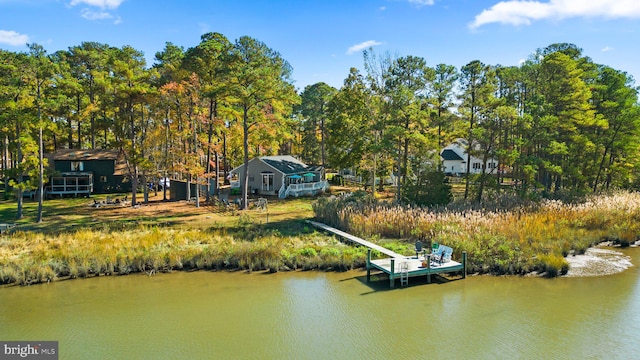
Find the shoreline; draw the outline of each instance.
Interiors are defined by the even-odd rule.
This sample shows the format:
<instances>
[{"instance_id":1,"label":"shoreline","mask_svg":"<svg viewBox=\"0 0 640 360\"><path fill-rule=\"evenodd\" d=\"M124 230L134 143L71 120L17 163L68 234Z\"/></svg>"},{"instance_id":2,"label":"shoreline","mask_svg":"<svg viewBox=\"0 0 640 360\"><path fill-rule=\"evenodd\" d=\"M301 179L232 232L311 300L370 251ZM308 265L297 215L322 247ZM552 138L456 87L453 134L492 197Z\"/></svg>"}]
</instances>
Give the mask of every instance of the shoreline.
<instances>
[{"instance_id":1,"label":"shoreline","mask_svg":"<svg viewBox=\"0 0 640 360\"><path fill-rule=\"evenodd\" d=\"M585 254L575 255L569 255L565 258L569 264L569 270L566 275L557 276L561 278L579 278L616 275L636 266L631 261L631 257L619 251L620 247L608 242L604 242L586 250ZM300 271L312 271L331 272L350 271L346 269L339 269L331 267L320 267L312 269L297 268L293 269L286 267L273 271L269 269L262 270L258 269L254 270L239 268L230 269L202 268L180 268L166 270L134 271L120 273L116 272L110 273L90 273L84 276L64 276L45 281L35 281L24 284L15 282L0 284L0 289L19 286L26 286L47 284L51 282L57 282L109 276L146 275L150 277L158 273L187 272L185 273L202 271L215 272L236 272L240 271L248 273L273 273L280 272L284 273ZM468 274L468 276L475 276L479 275L488 276L545 277L544 273L523 275L502 275L480 274ZM629 248L640 248L640 240L631 244ZM355 267L350 270L363 270L365 267Z\"/></svg>"},{"instance_id":2,"label":"shoreline","mask_svg":"<svg viewBox=\"0 0 640 360\"><path fill-rule=\"evenodd\" d=\"M569 264L569 271L561 277L586 277L605 276L617 274L622 272L636 265L631 262L631 257L619 251L620 247L616 247L608 241L587 249L585 253L580 255L569 255L565 258ZM637 241L628 247L632 248L637 248L640 241Z\"/></svg>"}]
</instances>

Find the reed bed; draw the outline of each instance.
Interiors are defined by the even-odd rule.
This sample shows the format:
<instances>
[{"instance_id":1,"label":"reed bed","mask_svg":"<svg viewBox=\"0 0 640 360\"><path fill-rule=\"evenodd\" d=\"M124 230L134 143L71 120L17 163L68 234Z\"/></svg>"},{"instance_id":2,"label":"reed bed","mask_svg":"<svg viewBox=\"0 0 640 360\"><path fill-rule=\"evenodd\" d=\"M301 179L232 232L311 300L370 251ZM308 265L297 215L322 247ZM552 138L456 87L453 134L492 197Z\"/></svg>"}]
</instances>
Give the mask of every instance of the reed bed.
<instances>
[{"instance_id":1,"label":"reed bed","mask_svg":"<svg viewBox=\"0 0 640 360\"><path fill-rule=\"evenodd\" d=\"M246 239L241 239L223 232L198 229L184 230L142 226L136 229L121 231L83 230L58 235L19 232L8 236L0 236L0 284L28 284L52 281L59 279L138 273L170 272L174 270L245 270L250 271L265 270L272 271L302 269L344 270L364 266L366 259L366 250L347 246L335 239L322 234L314 233L298 236L282 236L277 233L266 233ZM244 225L244 230L250 232L253 225Z\"/></svg>"},{"instance_id":2,"label":"reed bed","mask_svg":"<svg viewBox=\"0 0 640 360\"><path fill-rule=\"evenodd\" d=\"M401 239L410 244L418 239L445 244L454 248L454 257L460 258L463 251L468 252L468 271L472 273L513 274L525 274L537 272L550 276L566 273L568 266L565 256L583 253L588 248L603 241L610 241L624 246L640 239L640 193L615 193L614 194L591 197L580 203L569 204L558 201L547 200L536 203L519 203L516 199L511 205L498 208L463 207L458 204L445 208L432 210L425 208L402 206L386 202L376 201L362 194L322 200L313 205L316 219L361 237Z\"/></svg>"}]
</instances>

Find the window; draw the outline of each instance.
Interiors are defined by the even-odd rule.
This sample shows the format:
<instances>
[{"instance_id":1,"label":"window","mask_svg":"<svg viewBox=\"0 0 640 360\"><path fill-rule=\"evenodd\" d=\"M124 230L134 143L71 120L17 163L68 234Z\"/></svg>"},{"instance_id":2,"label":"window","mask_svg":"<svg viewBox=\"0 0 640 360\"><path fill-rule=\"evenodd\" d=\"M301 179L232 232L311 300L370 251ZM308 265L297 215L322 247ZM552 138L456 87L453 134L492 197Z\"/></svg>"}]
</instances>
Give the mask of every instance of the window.
<instances>
[{"instance_id":1,"label":"window","mask_svg":"<svg viewBox=\"0 0 640 360\"><path fill-rule=\"evenodd\" d=\"M105 176L100 176L100 182L102 183L106 183L107 181L107 177Z\"/></svg>"},{"instance_id":2,"label":"window","mask_svg":"<svg viewBox=\"0 0 640 360\"><path fill-rule=\"evenodd\" d=\"M491 169L495 169L497 166L498 165L494 162L490 162L488 165L488 168Z\"/></svg>"},{"instance_id":3,"label":"window","mask_svg":"<svg viewBox=\"0 0 640 360\"><path fill-rule=\"evenodd\" d=\"M475 162L472 165L473 169L474 169L478 170L482 168L481 163Z\"/></svg>"},{"instance_id":4,"label":"window","mask_svg":"<svg viewBox=\"0 0 640 360\"><path fill-rule=\"evenodd\" d=\"M72 161L71 164L71 171L75 172L78 171L84 171L83 161Z\"/></svg>"}]
</instances>

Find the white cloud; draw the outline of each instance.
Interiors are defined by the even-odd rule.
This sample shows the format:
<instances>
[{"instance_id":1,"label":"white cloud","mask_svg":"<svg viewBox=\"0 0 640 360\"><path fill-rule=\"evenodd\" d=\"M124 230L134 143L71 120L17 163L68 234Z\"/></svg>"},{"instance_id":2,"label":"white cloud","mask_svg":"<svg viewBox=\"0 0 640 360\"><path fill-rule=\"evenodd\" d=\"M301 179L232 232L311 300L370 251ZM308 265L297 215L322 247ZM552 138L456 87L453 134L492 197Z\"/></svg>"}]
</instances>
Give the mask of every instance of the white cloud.
<instances>
[{"instance_id":1,"label":"white cloud","mask_svg":"<svg viewBox=\"0 0 640 360\"><path fill-rule=\"evenodd\" d=\"M607 46L606 46L600 50L603 52L607 52L615 50L614 49L614 48Z\"/></svg>"},{"instance_id":2,"label":"white cloud","mask_svg":"<svg viewBox=\"0 0 640 360\"><path fill-rule=\"evenodd\" d=\"M0 44L6 44L12 46L19 46L24 45L30 41L28 35L18 33L14 31L0 30Z\"/></svg>"},{"instance_id":3,"label":"white cloud","mask_svg":"<svg viewBox=\"0 0 640 360\"><path fill-rule=\"evenodd\" d=\"M640 1L634 0L550 0L546 2L531 0L510 0L502 1L483 11L477 15L469 27L474 29L487 24L496 23L515 25L528 25L537 20L548 19L561 19L577 17L624 18L640 18Z\"/></svg>"},{"instance_id":4,"label":"white cloud","mask_svg":"<svg viewBox=\"0 0 640 360\"><path fill-rule=\"evenodd\" d=\"M369 40L352 46L347 50L346 54L349 55L358 52L367 48L383 44L374 40Z\"/></svg>"},{"instance_id":5,"label":"white cloud","mask_svg":"<svg viewBox=\"0 0 640 360\"><path fill-rule=\"evenodd\" d=\"M518 65L521 65L525 63L526 61L525 59L521 59L518 61Z\"/></svg>"},{"instance_id":6,"label":"white cloud","mask_svg":"<svg viewBox=\"0 0 640 360\"><path fill-rule=\"evenodd\" d=\"M98 7L102 9L115 9L119 7L125 0L71 0L70 6L75 6L81 4Z\"/></svg>"},{"instance_id":7,"label":"white cloud","mask_svg":"<svg viewBox=\"0 0 640 360\"><path fill-rule=\"evenodd\" d=\"M81 10L81 16L86 19L91 21L95 20L99 20L112 19L113 15L108 12L100 11L96 12L86 8L85 8Z\"/></svg>"},{"instance_id":8,"label":"white cloud","mask_svg":"<svg viewBox=\"0 0 640 360\"><path fill-rule=\"evenodd\" d=\"M408 0L409 3L415 5L419 7L427 5L433 5L435 0Z\"/></svg>"},{"instance_id":9,"label":"white cloud","mask_svg":"<svg viewBox=\"0 0 640 360\"><path fill-rule=\"evenodd\" d=\"M386 6L381 6L379 9L379 11L385 11L387 9Z\"/></svg>"}]
</instances>

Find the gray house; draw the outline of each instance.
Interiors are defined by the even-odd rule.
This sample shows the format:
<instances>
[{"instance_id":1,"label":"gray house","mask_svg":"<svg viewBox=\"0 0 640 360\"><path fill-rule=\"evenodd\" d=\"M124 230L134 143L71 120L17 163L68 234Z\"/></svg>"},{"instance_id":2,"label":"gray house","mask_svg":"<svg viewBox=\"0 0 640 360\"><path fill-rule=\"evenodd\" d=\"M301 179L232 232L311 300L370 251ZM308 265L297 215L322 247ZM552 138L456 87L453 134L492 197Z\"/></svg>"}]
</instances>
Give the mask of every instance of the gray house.
<instances>
[{"instance_id":1,"label":"gray house","mask_svg":"<svg viewBox=\"0 0 640 360\"><path fill-rule=\"evenodd\" d=\"M325 179L324 169L320 166L310 166L303 163L292 156L288 155L282 156L265 156L252 159L248 163L248 179L249 193L256 194L277 196L281 198L292 196L314 195L328 190L328 183ZM244 170L244 164L231 171L231 188L236 189L240 188L243 182Z\"/></svg>"}]
</instances>

